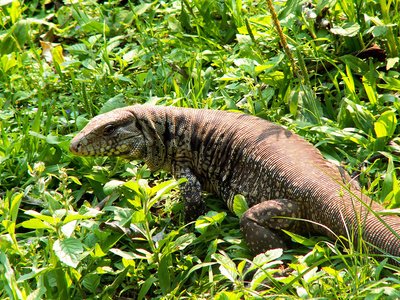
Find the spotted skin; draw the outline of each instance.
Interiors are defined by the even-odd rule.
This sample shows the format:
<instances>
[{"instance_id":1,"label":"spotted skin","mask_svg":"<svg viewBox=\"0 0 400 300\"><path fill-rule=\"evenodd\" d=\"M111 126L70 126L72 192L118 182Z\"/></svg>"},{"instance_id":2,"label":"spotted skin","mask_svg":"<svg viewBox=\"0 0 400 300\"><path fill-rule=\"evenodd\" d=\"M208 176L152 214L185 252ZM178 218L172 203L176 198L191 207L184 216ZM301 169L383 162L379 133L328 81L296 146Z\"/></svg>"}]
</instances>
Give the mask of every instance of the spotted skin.
<instances>
[{"instance_id":1,"label":"spotted skin","mask_svg":"<svg viewBox=\"0 0 400 300\"><path fill-rule=\"evenodd\" d=\"M396 257L400 257L400 240L362 204L366 203L376 212L385 209L360 193L344 170L325 160L317 149L297 135L277 125L256 117L238 113L157 106L143 106L137 105L115 110L96 117L71 141L70 150L77 155L90 156L117 156L143 160L151 170L164 169L176 177L189 179L180 188L185 201L184 212L186 222L194 220L205 211L201 190L213 193L225 201L232 211L234 195L241 194L246 198L250 208L241 218L241 228L248 247L254 254L278 247L286 248L284 229L301 234L306 232L322 234L332 238L350 235L356 246L360 230L365 241ZM382 216L383 221L396 233L400 233L400 218L396 216ZM291 218L311 220L311 222L299 221ZM343 187L344 183L349 186L350 191ZM371 248L371 252L382 253Z\"/></svg>"}]
</instances>

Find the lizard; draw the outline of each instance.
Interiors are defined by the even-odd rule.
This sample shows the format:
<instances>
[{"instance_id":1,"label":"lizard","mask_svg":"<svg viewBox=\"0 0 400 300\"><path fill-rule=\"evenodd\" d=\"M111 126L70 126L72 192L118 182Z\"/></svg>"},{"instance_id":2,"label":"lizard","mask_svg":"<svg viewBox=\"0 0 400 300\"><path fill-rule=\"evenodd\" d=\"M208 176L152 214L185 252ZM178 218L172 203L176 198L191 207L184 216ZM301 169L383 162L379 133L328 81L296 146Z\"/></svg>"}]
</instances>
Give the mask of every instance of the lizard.
<instances>
[{"instance_id":1,"label":"lizard","mask_svg":"<svg viewBox=\"0 0 400 300\"><path fill-rule=\"evenodd\" d=\"M390 255L390 263L400 265L396 258L400 256L400 217L393 215L376 216L385 208L360 192L344 169L325 159L317 148L303 138L280 125L244 113L215 110L143 105L135 105L116 109L93 118L70 142L70 151L74 154L84 156L116 156L144 161L151 171L162 169L172 173L176 179L183 178L188 180L179 186L184 200L184 222L195 221L205 210L202 191L210 192L225 201L229 210L233 211L233 201L236 194L244 195L249 207L240 218L240 226L245 242L252 253L257 254L276 248L288 249L288 236L282 230L300 234L320 234L336 240L341 235L352 240L354 245L358 245L360 234L372 253Z\"/></svg>"}]
</instances>

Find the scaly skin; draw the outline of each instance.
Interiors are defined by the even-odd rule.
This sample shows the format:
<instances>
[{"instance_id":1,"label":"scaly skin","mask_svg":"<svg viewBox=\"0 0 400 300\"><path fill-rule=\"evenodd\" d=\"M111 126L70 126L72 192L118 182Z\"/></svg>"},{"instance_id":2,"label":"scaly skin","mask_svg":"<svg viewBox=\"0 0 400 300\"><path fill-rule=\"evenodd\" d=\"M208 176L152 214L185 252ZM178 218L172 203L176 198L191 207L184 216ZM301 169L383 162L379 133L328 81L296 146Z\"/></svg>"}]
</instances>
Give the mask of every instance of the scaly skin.
<instances>
[{"instance_id":1,"label":"scaly skin","mask_svg":"<svg viewBox=\"0 0 400 300\"><path fill-rule=\"evenodd\" d=\"M365 203L376 213L384 208L363 195L350 184L348 190L343 185L349 181L348 173L325 160L317 149L297 135L277 125L256 117L243 114L220 111L137 105L115 110L92 119L89 123L71 142L70 149L74 154L86 156L117 156L143 160L151 170L164 169L171 172L178 179L183 177L189 180L180 186L185 202L185 221L194 220L205 211L201 191L203 190L216 194L226 202L229 209L233 209L233 199L236 194L244 195L251 208L242 215L241 228L248 247L255 254L274 248L286 248L286 236L281 229L301 234L308 232L321 234L334 238L341 236L349 237L358 246L360 231L364 241L395 257L400 257L400 241L393 232L400 233L400 218L396 216L381 216L382 220L392 229L390 230L372 213L367 209ZM287 217L310 220L310 222L275 217ZM371 252L382 253L371 246ZM398 264L395 260L391 259L391 263Z\"/></svg>"}]
</instances>

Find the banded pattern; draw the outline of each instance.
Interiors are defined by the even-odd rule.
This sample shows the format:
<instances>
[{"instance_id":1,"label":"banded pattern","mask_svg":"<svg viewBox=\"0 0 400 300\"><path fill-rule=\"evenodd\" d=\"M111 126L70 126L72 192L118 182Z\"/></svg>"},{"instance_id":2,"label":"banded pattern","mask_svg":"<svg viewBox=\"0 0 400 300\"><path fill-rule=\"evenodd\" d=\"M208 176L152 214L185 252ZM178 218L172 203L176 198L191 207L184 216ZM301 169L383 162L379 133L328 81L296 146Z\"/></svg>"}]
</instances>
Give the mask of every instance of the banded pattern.
<instances>
[{"instance_id":1,"label":"banded pattern","mask_svg":"<svg viewBox=\"0 0 400 300\"><path fill-rule=\"evenodd\" d=\"M77 155L118 156L144 160L151 170L162 169L171 171L176 178L184 177L188 179L181 187L181 192L185 200L184 214L187 221L194 220L205 211L201 191L203 190L214 193L226 201L228 208L232 210L234 195L239 194L245 196L250 208L242 217L241 226L247 246L255 253L278 247L285 247L285 236L280 229L287 229L295 233L314 232L332 237L336 234L346 236L349 232L356 243L361 229L365 241L396 257L400 256L400 240L360 202L360 198L376 212L385 209L360 193L351 182L348 174L342 169L325 160L317 149L300 137L278 125L253 116L231 112L155 106L143 106L137 105L116 110L96 117L72 140L70 150ZM382 218L396 233L400 233L400 218L396 216L383 216ZM275 217L289 217L311 220L311 222L298 221ZM343 187L343 182L350 185L350 192Z\"/></svg>"}]
</instances>

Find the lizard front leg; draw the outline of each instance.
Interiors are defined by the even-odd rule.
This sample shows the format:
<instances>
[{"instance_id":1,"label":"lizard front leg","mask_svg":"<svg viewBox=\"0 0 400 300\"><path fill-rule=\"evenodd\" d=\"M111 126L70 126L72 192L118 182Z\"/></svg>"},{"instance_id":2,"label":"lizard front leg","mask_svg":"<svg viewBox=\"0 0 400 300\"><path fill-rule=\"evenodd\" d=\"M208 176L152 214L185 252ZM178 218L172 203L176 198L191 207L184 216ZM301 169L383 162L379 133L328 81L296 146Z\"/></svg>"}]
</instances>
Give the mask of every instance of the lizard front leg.
<instances>
[{"instance_id":1,"label":"lizard front leg","mask_svg":"<svg viewBox=\"0 0 400 300\"><path fill-rule=\"evenodd\" d=\"M288 240L288 236L280 230L283 229L293 232L298 232L298 227L299 221L291 219L287 219L284 217L293 218L301 218L301 214L300 205L295 201L284 199L278 199L276 200L267 200L251 207L241 216L240 226L246 243L250 251L254 254L258 254L274 248L281 248L286 249L286 240Z\"/></svg>"},{"instance_id":2,"label":"lizard front leg","mask_svg":"<svg viewBox=\"0 0 400 300\"><path fill-rule=\"evenodd\" d=\"M200 182L189 168L184 166L183 167L175 166L174 175L176 179L182 178L186 178L188 180L180 185L180 191L185 201L184 206L184 219L186 223L197 220L196 219L204 213L205 208L204 203L202 196L202 190Z\"/></svg>"}]
</instances>

